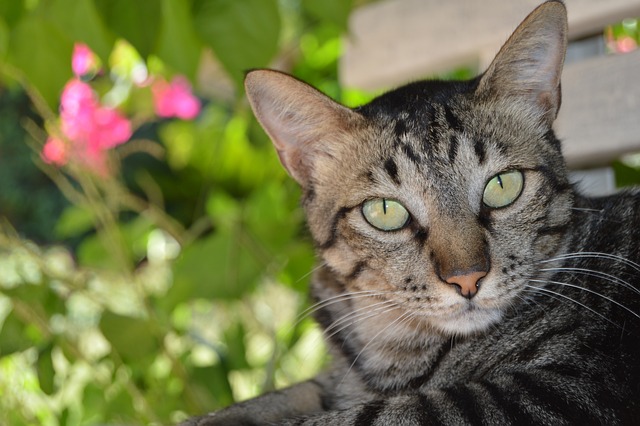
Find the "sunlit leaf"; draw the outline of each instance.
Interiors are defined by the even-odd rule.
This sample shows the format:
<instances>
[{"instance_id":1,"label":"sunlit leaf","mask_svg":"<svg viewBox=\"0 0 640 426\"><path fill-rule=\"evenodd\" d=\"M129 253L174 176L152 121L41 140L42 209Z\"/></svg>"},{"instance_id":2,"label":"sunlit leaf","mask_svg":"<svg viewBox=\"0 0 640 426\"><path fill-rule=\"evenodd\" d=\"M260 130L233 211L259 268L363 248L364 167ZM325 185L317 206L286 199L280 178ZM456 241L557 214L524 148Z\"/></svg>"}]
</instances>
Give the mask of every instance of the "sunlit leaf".
<instances>
[{"instance_id":1,"label":"sunlit leaf","mask_svg":"<svg viewBox=\"0 0 640 426\"><path fill-rule=\"evenodd\" d=\"M40 389L45 393L49 395L53 394L55 391L55 371L52 359L52 353L53 345L48 345L38 352L37 367L37 373Z\"/></svg>"},{"instance_id":2,"label":"sunlit leaf","mask_svg":"<svg viewBox=\"0 0 640 426\"><path fill-rule=\"evenodd\" d=\"M200 43L193 29L193 22L189 10L189 6L188 2L171 0L162 0L162 21L156 53L163 60L174 69L187 76L193 81L195 78L200 57L201 47Z\"/></svg>"},{"instance_id":3,"label":"sunlit leaf","mask_svg":"<svg viewBox=\"0 0 640 426\"><path fill-rule=\"evenodd\" d=\"M118 244L117 249L126 262L136 262L142 259L146 254L147 238L153 227L151 222L145 216L136 216L134 219L117 227L115 232L109 235L104 235L92 234L84 238L78 247L77 252L78 260L81 265L110 269L117 269L121 266L114 248L108 243Z\"/></svg>"},{"instance_id":4,"label":"sunlit leaf","mask_svg":"<svg viewBox=\"0 0 640 426\"><path fill-rule=\"evenodd\" d=\"M110 255L113 253L107 249L98 235L93 234L84 238L82 242L77 248L76 253L80 265L107 269L114 269L118 267L117 259Z\"/></svg>"},{"instance_id":5,"label":"sunlit leaf","mask_svg":"<svg viewBox=\"0 0 640 426\"><path fill-rule=\"evenodd\" d=\"M286 186L275 182L254 192L246 202L246 218L249 231L272 253L281 253L284 246L295 239L295 234L302 228L302 213L297 204L297 197L291 197Z\"/></svg>"},{"instance_id":6,"label":"sunlit leaf","mask_svg":"<svg viewBox=\"0 0 640 426\"><path fill-rule=\"evenodd\" d=\"M280 281L297 290L304 294L308 286L315 261L315 254L309 237L309 241L296 241L291 244L286 252L287 258L286 264L278 277Z\"/></svg>"},{"instance_id":7,"label":"sunlit leaf","mask_svg":"<svg viewBox=\"0 0 640 426\"><path fill-rule=\"evenodd\" d=\"M106 61L115 41L115 37L108 31L92 0L85 0L81 1L73 0L54 0L41 3L42 12L49 20L74 41L83 42L89 46L104 61Z\"/></svg>"},{"instance_id":8,"label":"sunlit leaf","mask_svg":"<svg viewBox=\"0 0 640 426\"><path fill-rule=\"evenodd\" d=\"M233 198L229 194L219 191L221 192L213 192L209 198L206 205L206 211L211 218L214 224L223 226L230 228L237 224L241 220L242 212L241 206L239 201Z\"/></svg>"},{"instance_id":9,"label":"sunlit leaf","mask_svg":"<svg viewBox=\"0 0 640 426\"><path fill-rule=\"evenodd\" d=\"M92 229L94 225L94 217L91 211L76 205L72 205L64 210L56 225L55 234L61 238L67 238L77 236Z\"/></svg>"},{"instance_id":10,"label":"sunlit leaf","mask_svg":"<svg viewBox=\"0 0 640 426\"><path fill-rule=\"evenodd\" d=\"M11 0L7 1L0 1L0 16L5 22L10 28L17 23L21 19L25 12L25 8L24 6L25 0Z\"/></svg>"},{"instance_id":11,"label":"sunlit leaf","mask_svg":"<svg viewBox=\"0 0 640 426\"><path fill-rule=\"evenodd\" d=\"M26 325L18 317L14 312L11 312L4 321L0 330L0 357L2 357L16 352L20 352L26 350L34 344L32 340L28 338L25 331Z\"/></svg>"},{"instance_id":12,"label":"sunlit leaf","mask_svg":"<svg viewBox=\"0 0 640 426\"><path fill-rule=\"evenodd\" d=\"M163 299L161 303L173 306L190 299L237 299L256 284L257 279L263 271L261 265L246 245L246 241L239 237L238 233L228 230L220 229L215 233L204 238L185 248L181 255L176 261L174 269L174 285Z\"/></svg>"},{"instance_id":13,"label":"sunlit leaf","mask_svg":"<svg viewBox=\"0 0 640 426\"><path fill-rule=\"evenodd\" d=\"M245 346L246 331L241 323L235 323L234 325L228 328L225 332L224 340L226 344L226 352L224 355L224 362L226 367L231 370L241 370L249 368L250 366L246 358L246 344Z\"/></svg>"},{"instance_id":14,"label":"sunlit leaf","mask_svg":"<svg viewBox=\"0 0 640 426\"><path fill-rule=\"evenodd\" d=\"M228 369L224 368L222 364L218 363L207 367L195 367L190 371L190 375L193 379L192 386L195 386L199 399L206 401L211 399L217 404L213 407L224 407L234 402L232 390L228 378Z\"/></svg>"},{"instance_id":15,"label":"sunlit leaf","mask_svg":"<svg viewBox=\"0 0 640 426\"><path fill-rule=\"evenodd\" d=\"M640 168L635 168L623 163L623 162L618 161L613 163L613 167L615 174L616 186L620 187L636 185L640 184Z\"/></svg>"},{"instance_id":16,"label":"sunlit leaf","mask_svg":"<svg viewBox=\"0 0 640 426\"><path fill-rule=\"evenodd\" d=\"M280 33L281 23L277 0L195 0L193 10L196 30L203 41L213 48L216 55L232 78L240 85L247 70L268 65L277 52Z\"/></svg>"},{"instance_id":17,"label":"sunlit leaf","mask_svg":"<svg viewBox=\"0 0 640 426\"><path fill-rule=\"evenodd\" d=\"M105 400L104 389L91 382L85 386L82 396L82 414L83 424L93 424L104 423L102 413L104 409Z\"/></svg>"},{"instance_id":18,"label":"sunlit leaf","mask_svg":"<svg viewBox=\"0 0 640 426\"><path fill-rule=\"evenodd\" d=\"M4 60L8 52L9 40L9 29L7 25L4 20L0 16L0 65Z\"/></svg>"},{"instance_id":19,"label":"sunlit leaf","mask_svg":"<svg viewBox=\"0 0 640 426\"><path fill-rule=\"evenodd\" d=\"M15 300L25 304L36 314L42 317L50 317L57 314L61 314L65 312L65 303L62 297L58 294L46 283L39 283L35 284L25 284L9 289L3 289L5 295Z\"/></svg>"},{"instance_id":20,"label":"sunlit leaf","mask_svg":"<svg viewBox=\"0 0 640 426\"><path fill-rule=\"evenodd\" d=\"M70 38L56 27L41 17L31 16L21 21L12 32L9 49L9 61L23 71L25 75L47 102L51 109L57 110L58 98L64 85L71 76L71 56L73 44Z\"/></svg>"},{"instance_id":21,"label":"sunlit leaf","mask_svg":"<svg viewBox=\"0 0 640 426\"><path fill-rule=\"evenodd\" d=\"M341 29L346 29L349 15L354 0L303 0L302 2L303 6L308 13L318 20L330 22L336 25Z\"/></svg>"},{"instance_id":22,"label":"sunlit leaf","mask_svg":"<svg viewBox=\"0 0 640 426\"><path fill-rule=\"evenodd\" d=\"M130 42L138 51L145 58L154 51L157 44L161 20L161 2L154 0L139 0L135 1L127 0L96 0L96 6L104 21L107 25L114 33Z\"/></svg>"},{"instance_id":23,"label":"sunlit leaf","mask_svg":"<svg viewBox=\"0 0 640 426\"><path fill-rule=\"evenodd\" d=\"M99 327L104 335L118 355L127 360L138 360L152 356L156 354L158 350L157 343L152 333L152 326L150 322L142 319L129 317L120 315L107 311L102 316L100 322Z\"/></svg>"},{"instance_id":24,"label":"sunlit leaf","mask_svg":"<svg viewBox=\"0 0 640 426\"><path fill-rule=\"evenodd\" d=\"M127 390L122 388L118 389L117 388L109 393L108 397L103 404L102 410L108 415L110 419L119 420L114 423L123 424L131 424L140 423L139 415L136 411L134 403L131 395ZM133 421L137 419L137 423Z\"/></svg>"}]
</instances>

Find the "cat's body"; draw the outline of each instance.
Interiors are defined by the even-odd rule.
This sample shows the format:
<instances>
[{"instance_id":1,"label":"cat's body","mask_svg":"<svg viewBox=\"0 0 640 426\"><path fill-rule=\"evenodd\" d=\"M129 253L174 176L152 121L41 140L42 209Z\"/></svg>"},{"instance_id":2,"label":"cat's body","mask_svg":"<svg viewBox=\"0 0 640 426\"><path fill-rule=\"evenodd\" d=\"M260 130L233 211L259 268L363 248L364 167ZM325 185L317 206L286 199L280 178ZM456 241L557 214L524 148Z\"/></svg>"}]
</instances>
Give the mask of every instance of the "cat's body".
<instances>
[{"instance_id":1,"label":"cat's body","mask_svg":"<svg viewBox=\"0 0 640 426\"><path fill-rule=\"evenodd\" d=\"M315 317L326 332L334 366L316 379L236 405L190 422L200 425L236 424L375 425L482 424L630 424L640 420L640 193L631 191L599 199L583 198L569 185L559 143L550 127L560 106L559 82L566 42L566 13L561 2L548 2L534 11L509 39L485 74L469 82L420 82L395 90L356 110L345 109L304 84L274 71L255 71L247 75L247 91L256 115L272 138L285 168L304 187L303 203L321 262L313 277L312 295L317 303Z\"/></svg>"}]
</instances>

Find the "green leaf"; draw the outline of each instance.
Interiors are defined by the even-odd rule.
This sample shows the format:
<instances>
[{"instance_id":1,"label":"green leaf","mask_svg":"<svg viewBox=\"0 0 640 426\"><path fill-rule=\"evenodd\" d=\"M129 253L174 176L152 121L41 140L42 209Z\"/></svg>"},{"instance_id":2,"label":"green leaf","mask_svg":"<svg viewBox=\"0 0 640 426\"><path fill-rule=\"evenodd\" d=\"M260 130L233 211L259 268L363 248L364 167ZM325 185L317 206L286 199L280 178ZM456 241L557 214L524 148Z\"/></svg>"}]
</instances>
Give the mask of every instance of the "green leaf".
<instances>
[{"instance_id":1,"label":"green leaf","mask_svg":"<svg viewBox=\"0 0 640 426\"><path fill-rule=\"evenodd\" d=\"M50 344L38 352L37 369L37 374L40 387L41 390L48 395L52 395L55 391L55 371L52 359L52 351L53 345Z\"/></svg>"},{"instance_id":2,"label":"green leaf","mask_svg":"<svg viewBox=\"0 0 640 426\"><path fill-rule=\"evenodd\" d=\"M5 295L15 300L18 300L28 305L35 312L40 316L49 318L54 315L65 313L65 301L46 283L39 283L37 284L25 284L9 289L4 290Z\"/></svg>"},{"instance_id":3,"label":"green leaf","mask_svg":"<svg viewBox=\"0 0 640 426\"><path fill-rule=\"evenodd\" d=\"M88 425L91 424L105 424L104 420L105 390L95 384L90 382L86 386L84 389L82 399L82 424Z\"/></svg>"},{"instance_id":4,"label":"green leaf","mask_svg":"<svg viewBox=\"0 0 640 426\"><path fill-rule=\"evenodd\" d=\"M87 266L95 268L110 269L117 269L119 266L119 262L104 244L101 238L95 233L84 238L78 247L76 251L78 259L78 263L83 266Z\"/></svg>"},{"instance_id":5,"label":"green leaf","mask_svg":"<svg viewBox=\"0 0 640 426\"><path fill-rule=\"evenodd\" d=\"M144 58L153 52L157 44L162 14L161 11L162 4L156 0L96 0L96 6L104 21L107 25L114 33L130 42Z\"/></svg>"},{"instance_id":6,"label":"green leaf","mask_svg":"<svg viewBox=\"0 0 640 426\"><path fill-rule=\"evenodd\" d=\"M619 188L627 186L631 186L640 184L640 169L632 167L620 161L617 161L612 164L614 170L616 185Z\"/></svg>"},{"instance_id":7,"label":"green leaf","mask_svg":"<svg viewBox=\"0 0 640 426\"><path fill-rule=\"evenodd\" d=\"M196 0L193 9L196 30L203 41L212 47L217 57L234 80L241 86L246 71L252 68L263 67L268 65L278 51L281 23L277 0Z\"/></svg>"},{"instance_id":8,"label":"green leaf","mask_svg":"<svg viewBox=\"0 0 640 426\"><path fill-rule=\"evenodd\" d=\"M7 25L4 20L0 16L0 65L4 61L6 56L8 52L9 42L9 30Z\"/></svg>"},{"instance_id":9,"label":"green leaf","mask_svg":"<svg viewBox=\"0 0 640 426\"><path fill-rule=\"evenodd\" d=\"M124 387L114 389L109 389L110 391L106 398L106 403L103 402L102 411L108 415L111 421L106 423L117 424L144 424L145 422L140 422L140 414L136 412L135 405L131 395Z\"/></svg>"},{"instance_id":10,"label":"green leaf","mask_svg":"<svg viewBox=\"0 0 640 426\"><path fill-rule=\"evenodd\" d=\"M146 320L124 316L107 311L103 313L100 322L99 327L105 337L109 342L114 350L125 360L135 360L146 359L157 354L158 346L152 332L152 324Z\"/></svg>"},{"instance_id":11,"label":"green leaf","mask_svg":"<svg viewBox=\"0 0 640 426\"><path fill-rule=\"evenodd\" d=\"M107 61L114 44L115 38L107 29L92 0L52 0L54 1L41 3L42 7L42 13L46 17L72 40L78 42L84 42L101 58L103 62Z\"/></svg>"},{"instance_id":12,"label":"green leaf","mask_svg":"<svg viewBox=\"0 0 640 426\"><path fill-rule=\"evenodd\" d=\"M189 3L184 1L166 0L162 0L162 23L156 53L167 64L179 72L185 75L193 81L195 80L197 69L199 62L201 50L201 45L193 29L193 24L192 19L189 13Z\"/></svg>"},{"instance_id":13,"label":"green leaf","mask_svg":"<svg viewBox=\"0 0 640 426\"><path fill-rule=\"evenodd\" d=\"M207 213L215 224L230 228L236 225L240 222L242 214L242 209L239 201L235 199L225 192L219 191L214 191L207 200L206 209Z\"/></svg>"},{"instance_id":14,"label":"green leaf","mask_svg":"<svg viewBox=\"0 0 640 426\"><path fill-rule=\"evenodd\" d=\"M147 218L143 216L137 216L132 220L123 224L119 224L119 233L118 237L122 243L120 247L121 253L126 261L136 262L142 259L146 254L147 243L149 234L153 228L151 221ZM87 266L109 269L115 269L120 267L116 253L111 249L105 245L105 240L99 234L92 234L83 239L77 250L78 259L80 264ZM105 238L112 238L116 235L106 235Z\"/></svg>"},{"instance_id":15,"label":"green leaf","mask_svg":"<svg viewBox=\"0 0 640 426\"><path fill-rule=\"evenodd\" d=\"M303 294L308 293L308 285L315 262L315 257L313 248L310 242L295 242L288 247L287 253L287 263L278 278L282 282L286 284Z\"/></svg>"},{"instance_id":16,"label":"green leaf","mask_svg":"<svg viewBox=\"0 0 640 426\"><path fill-rule=\"evenodd\" d=\"M246 247L244 239L239 236L238 230L231 230L219 229L216 233L201 239L183 250L182 254L176 261L174 267L174 284L161 302L171 308L178 304L191 299L237 299L254 286L262 271L262 267L251 251Z\"/></svg>"},{"instance_id":17,"label":"green leaf","mask_svg":"<svg viewBox=\"0 0 640 426\"><path fill-rule=\"evenodd\" d=\"M76 205L72 205L64 210L55 227L55 234L61 238L67 238L80 235L94 228L94 216L90 210Z\"/></svg>"},{"instance_id":18,"label":"green leaf","mask_svg":"<svg viewBox=\"0 0 640 426\"><path fill-rule=\"evenodd\" d=\"M246 331L243 325L238 322L228 328L224 334L224 340L226 344L226 352L223 358L223 362L225 366L229 371L234 370L243 370L251 367L246 358L246 351L247 349L245 343Z\"/></svg>"},{"instance_id":19,"label":"green leaf","mask_svg":"<svg viewBox=\"0 0 640 426\"><path fill-rule=\"evenodd\" d=\"M8 0L4 1L0 1L0 15L9 27L12 27L21 19L25 12L24 3L26 2L23 0Z\"/></svg>"},{"instance_id":20,"label":"green leaf","mask_svg":"<svg viewBox=\"0 0 640 426\"><path fill-rule=\"evenodd\" d=\"M11 312L5 319L0 330L0 357L2 357L16 352L20 352L32 347L34 342L27 336L26 329L26 324L21 321L14 312Z\"/></svg>"},{"instance_id":21,"label":"green leaf","mask_svg":"<svg viewBox=\"0 0 640 426\"><path fill-rule=\"evenodd\" d=\"M193 367L189 375L192 379L191 385L195 390L199 400L206 402L213 399L215 406L208 409L213 409L226 406L234 402L232 390L228 378L228 370L220 363L204 367ZM202 407L207 405L201 403Z\"/></svg>"},{"instance_id":22,"label":"green leaf","mask_svg":"<svg viewBox=\"0 0 640 426\"><path fill-rule=\"evenodd\" d=\"M272 253L281 254L284 246L292 242L302 226L302 212L297 205L297 197L292 197L287 191L287 187L279 183L274 182L255 191L246 203L246 216L247 226L253 236Z\"/></svg>"},{"instance_id":23,"label":"green leaf","mask_svg":"<svg viewBox=\"0 0 640 426\"><path fill-rule=\"evenodd\" d=\"M338 26L342 30L346 30L349 16L353 4L353 0L303 0L302 3L305 10L312 16L322 21L328 21Z\"/></svg>"},{"instance_id":24,"label":"green leaf","mask_svg":"<svg viewBox=\"0 0 640 426\"><path fill-rule=\"evenodd\" d=\"M41 17L31 16L21 21L14 30L11 35L8 60L23 72L30 82L39 92L52 110L57 110L58 98L64 86L71 75L71 56L73 45L72 41L56 27Z\"/></svg>"}]
</instances>

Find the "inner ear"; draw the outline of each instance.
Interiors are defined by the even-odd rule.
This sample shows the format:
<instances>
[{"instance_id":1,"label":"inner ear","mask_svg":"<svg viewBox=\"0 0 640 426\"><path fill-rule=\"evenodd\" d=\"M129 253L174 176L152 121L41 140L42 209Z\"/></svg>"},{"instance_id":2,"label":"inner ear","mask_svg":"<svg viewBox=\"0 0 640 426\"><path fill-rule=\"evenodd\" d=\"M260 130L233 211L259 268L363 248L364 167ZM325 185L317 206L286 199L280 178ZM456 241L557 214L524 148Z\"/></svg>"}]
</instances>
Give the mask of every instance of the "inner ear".
<instances>
[{"instance_id":1,"label":"inner ear","mask_svg":"<svg viewBox=\"0 0 640 426\"><path fill-rule=\"evenodd\" d=\"M477 91L480 95L495 97L516 97L524 101L523 105L549 125L554 121L559 110L561 100L560 81L567 43L567 23L566 8L561 1L549 1L536 8L518 27L500 50L487 70L480 80Z\"/></svg>"},{"instance_id":2,"label":"inner ear","mask_svg":"<svg viewBox=\"0 0 640 426\"><path fill-rule=\"evenodd\" d=\"M256 117L270 137L284 167L293 178L303 186L308 185L319 157L335 157L338 146L359 118L358 114L334 101L312 87L286 74L270 70L253 70L246 75L245 84L247 96Z\"/></svg>"}]
</instances>

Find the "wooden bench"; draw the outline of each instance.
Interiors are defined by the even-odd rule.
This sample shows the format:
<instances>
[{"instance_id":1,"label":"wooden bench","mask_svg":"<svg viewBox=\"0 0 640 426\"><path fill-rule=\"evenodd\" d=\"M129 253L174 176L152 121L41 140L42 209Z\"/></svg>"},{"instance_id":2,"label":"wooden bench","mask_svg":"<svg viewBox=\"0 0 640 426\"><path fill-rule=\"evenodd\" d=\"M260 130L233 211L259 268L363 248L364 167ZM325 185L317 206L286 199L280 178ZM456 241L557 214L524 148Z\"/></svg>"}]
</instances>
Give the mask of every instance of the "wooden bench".
<instances>
[{"instance_id":1,"label":"wooden bench","mask_svg":"<svg viewBox=\"0 0 640 426\"><path fill-rule=\"evenodd\" d=\"M341 83L347 87L378 91L463 66L475 66L480 71L487 66L501 45L524 17L539 4L541 0L506 1L502 0L382 0L356 9L351 15L345 51L339 65ZM565 155L570 167L584 169L606 165L623 154L640 151L640 49L627 54L605 55L602 38L587 39L602 33L606 26L626 18L640 16L640 0L565 0L568 11L570 44L562 79L563 103L555 128L563 143ZM591 185L603 179L613 182L610 172L604 170ZM600 189L592 192L607 192Z\"/></svg>"}]
</instances>

